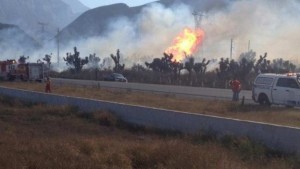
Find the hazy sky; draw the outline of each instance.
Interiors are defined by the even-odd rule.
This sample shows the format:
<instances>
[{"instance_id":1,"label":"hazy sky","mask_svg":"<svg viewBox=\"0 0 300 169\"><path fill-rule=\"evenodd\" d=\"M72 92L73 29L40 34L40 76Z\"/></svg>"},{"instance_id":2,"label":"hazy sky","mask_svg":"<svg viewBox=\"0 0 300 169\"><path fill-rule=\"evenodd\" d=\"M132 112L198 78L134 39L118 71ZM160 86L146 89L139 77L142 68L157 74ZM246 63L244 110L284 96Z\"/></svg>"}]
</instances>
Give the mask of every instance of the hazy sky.
<instances>
[{"instance_id":1,"label":"hazy sky","mask_svg":"<svg viewBox=\"0 0 300 169\"><path fill-rule=\"evenodd\" d=\"M141 5L146 3L156 1L154 0L122 0L124 1L120 0L78 0L80 1L85 5L89 7L90 8L94 8L100 6L112 4L119 3L125 3L130 6L136 6Z\"/></svg>"}]
</instances>

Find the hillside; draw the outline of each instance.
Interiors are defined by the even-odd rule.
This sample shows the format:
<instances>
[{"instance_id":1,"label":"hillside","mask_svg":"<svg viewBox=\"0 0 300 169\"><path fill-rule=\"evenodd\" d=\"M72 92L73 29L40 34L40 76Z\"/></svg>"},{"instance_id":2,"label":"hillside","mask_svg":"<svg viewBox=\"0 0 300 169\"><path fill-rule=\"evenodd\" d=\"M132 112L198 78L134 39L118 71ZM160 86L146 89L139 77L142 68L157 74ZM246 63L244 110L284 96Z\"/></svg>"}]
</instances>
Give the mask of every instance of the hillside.
<instances>
[{"instance_id":1,"label":"hillside","mask_svg":"<svg viewBox=\"0 0 300 169\"><path fill-rule=\"evenodd\" d=\"M155 2L136 7L129 7L124 4L117 4L99 7L88 11L83 14L65 28L63 30L60 35L62 41L67 42L73 40L83 39L85 38L102 35L107 31L109 25L119 18L125 18L134 21L141 12L143 8L148 6L154 3L158 3L163 5L166 7L170 7L175 4L182 3L187 4L191 9L199 11L207 11L215 9L220 9L224 8L229 5L231 0L212 0L214 1L206 0L199 1L189 0L185 1L181 0L163 0ZM124 25L120 25L120 30Z\"/></svg>"},{"instance_id":2,"label":"hillside","mask_svg":"<svg viewBox=\"0 0 300 169\"><path fill-rule=\"evenodd\" d=\"M9 49L17 51L19 50L24 51L31 51L37 49L41 47L39 43L34 39L17 26L13 25L5 24L1 24L0 22L0 48L3 49L9 50ZM3 55L3 53L0 54Z\"/></svg>"},{"instance_id":3,"label":"hillside","mask_svg":"<svg viewBox=\"0 0 300 169\"><path fill-rule=\"evenodd\" d=\"M73 13L78 14L80 14L88 10L89 10L89 8L82 4L80 1L76 0L61 0L64 2L71 7L71 8L73 12Z\"/></svg>"},{"instance_id":4,"label":"hillside","mask_svg":"<svg viewBox=\"0 0 300 169\"><path fill-rule=\"evenodd\" d=\"M119 17L125 17L132 18L140 12L141 8L139 7L135 8L131 8L129 7L125 4L113 4L115 5L110 5L96 8L84 13L64 29L62 31L60 35L60 37L63 41L74 40L91 37L100 35L104 32L108 25L111 21L118 18Z\"/></svg>"},{"instance_id":5,"label":"hillside","mask_svg":"<svg viewBox=\"0 0 300 169\"><path fill-rule=\"evenodd\" d=\"M30 35L34 36L43 34L45 36L52 36L56 31L58 27L62 28L68 24L72 21L78 16L78 12L82 12L87 9L76 0L65 0L65 2L61 0L27 0L23 1L17 0L0 0L0 22L4 23L13 24L18 26ZM41 23L45 24L43 29ZM69 3L73 4L71 7ZM76 11L77 13L72 12Z\"/></svg>"}]
</instances>

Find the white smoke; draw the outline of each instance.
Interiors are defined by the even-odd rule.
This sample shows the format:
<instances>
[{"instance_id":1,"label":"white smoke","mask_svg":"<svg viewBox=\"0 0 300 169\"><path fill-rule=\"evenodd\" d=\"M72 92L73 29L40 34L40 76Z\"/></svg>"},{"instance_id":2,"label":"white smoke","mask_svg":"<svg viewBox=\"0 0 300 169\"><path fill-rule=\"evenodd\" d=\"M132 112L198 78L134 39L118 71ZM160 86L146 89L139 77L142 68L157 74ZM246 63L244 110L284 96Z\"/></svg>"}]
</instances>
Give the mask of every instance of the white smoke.
<instances>
[{"instance_id":1,"label":"white smoke","mask_svg":"<svg viewBox=\"0 0 300 169\"><path fill-rule=\"evenodd\" d=\"M203 58L214 59L223 57L230 58L230 42L233 38L233 59L237 59L240 54L248 51L249 40L251 49L257 53L257 55L262 55L268 51L268 59L282 58L286 60L298 61L298 42L300 38L299 30L300 26L299 18L300 4L295 0L284 1L280 0L239 0L241 1L230 2L231 4L219 10L215 10L207 11L203 20L201 26L206 33L203 45L195 56L197 61L201 61ZM107 27L106 32L100 36L73 42L61 50L60 64L66 65L62 58L65 57L67 52L73 53L73 47L76 46L82 57L95 53L102 60L116 54L117 49L120 49L123 61L128 69L135 63L144 64L145 61L151 62L155 58L161 58L164 52L171 44L176 35L186 27L194 28L194 18L192 14L194 10L183 4L175 4L171 7L167 8L157 3L155 3L144 8L141 13L135 18L120 18L111 22ZM40 51L35 53L33 58L39 57L52 52L54 56L52 62L57 62L56 51L55 45L51 46L47 45L47 52Z\"/></svg>"},{"instance_id":2,"label":"white smoke","mask_svg":"<svg viewBox=\"0 0 300 169\"><path fill-rule=\"evenodd\" d=\"M186 27L194 27L194 20L189 8L187 6L180 4L168 9L157 3L156 3L143 9L140 15L135 20L130 20L127 18L120 18L116 21L111 22L103 36L90 38L88 40L72 42L69 48L74 45L78 46L80 51L86 55L89 53L96 53L101 58L109 57L112 54L116 54L117 49L120 49L122 55L123 63L125 62L126 67L129 67L136 63L144 64L145 61L152 61L156 57L162 57L164 52L171 44L174 37Z\"/></svg>"},{"instance_id":3,"label":"white smoke","mask_svg":"<svg viewBox=\"0 0 300 169\"><path fill-rule=\"evenodd\" d=\"M209 57L230 57L230 42L233 37L233 51L234 53L233 58L237 58L242 52L248 51L249 40L250 42L250 49L256 51L258 55L262 55L266 52L268 52L268 59L281 58L297 61L299 53L297 49L298 45L297 43L300 38L300 34L298 30L300 27L299 18L300 6L299 2L292 0L287 1L275 0L268 0L264 1L258 0L253 0L249 1L244 0L233 3L228 9L223 11L208 13L208 17L203 27L207 34L204 49L206 54L205 55Z\"/></svg>"},{"instance_id":4,"label":"white smoke","mask_svg":"<svg viewBox=\"0 0 300 169\"><path fill-rule=\"evenodd\" d=\"M258 0L243 0L230 3L232 4L221 10L213 10L206 13L201 25L206 33L205 40L199 51L195 56L197 61L201 61L202 58L213 59L224 57L229 59L230 55L231 39L233 39L233 59L237 59L241 53L248 51L248 48L256 52L258 57L268 51L268 59L282 58L294 61L294 63L298 62L298 42L300 35L298 29L300 25L299 19L300 5L296 0L290 0L289 2L278 0L268 0L264 1ZM109 57L110 54L115 54L116 50L120 48L126 66L129 67L134 63L143 63L157 57L162 57L164 52L171 44L176 35L186 27L194 28L194 24L193 10L187 6L182 4L175 4L170 8L166 8L159 4L154 4L143 9L141 14L134 20L130 20L127 18L120 18L109 25L107 31L104 36L92 38L79 44L82 52L96 53L101 57Z\"/></svg>"},{"instance_id":5,"label":"white smoke","mask_svg":"<svg viewBox=\"0 0 300 169\"><path fill-rule=\"evenodd\" d=\"M9 26L0 30L0 60L13 59L17 59L17 56L20 56L25 55L34 51L40 46L37 41L33 39L20 29L16 27Z\"/></svg>"}]
</instances>

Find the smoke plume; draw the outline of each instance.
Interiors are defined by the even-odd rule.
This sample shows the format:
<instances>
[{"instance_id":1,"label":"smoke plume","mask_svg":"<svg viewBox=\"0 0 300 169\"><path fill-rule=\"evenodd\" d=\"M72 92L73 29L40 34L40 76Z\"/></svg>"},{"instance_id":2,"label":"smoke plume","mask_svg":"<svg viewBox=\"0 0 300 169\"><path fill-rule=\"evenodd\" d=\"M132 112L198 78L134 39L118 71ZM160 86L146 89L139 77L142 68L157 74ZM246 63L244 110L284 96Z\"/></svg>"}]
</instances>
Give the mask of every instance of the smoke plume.
<instances>
[{"instance_id":1,"label":"smoke plume","mask_svg":"<svg viewBox=\"0 0 300 169\"><path fill-rule=\"evenodd\" d=\"M300 34L298 30L300 27L299 17L300 7L299 2L295 0L288 1L270 0L263 1L257 0L242 0L232 2L223 8L206 12L201 24L202 29L206 32L205 40L198 53L195 53L196 60L202 60L202 58L213 59L230 57L231 38L233 41L233 59L237 59L241 53L251 50L255 51L258 55L262 55L268 51L268 59L283 58L287 60L298 61L298 44L297 42L300 38ZM120 48L124 61L128 66L138 62L143 63L151 60L156 57L161 57L166 48L169 47L174 37L186 27L194 28L194 24L193 9L187 5L181 4L174 4L171 8L166 8L159 4L154 4L143 9L141 14L134 20L130 20L127 18L120 18L109 25L107 30L103 36L91 38L79 44L81 51L85 52L96 53L101 57L106 57Z\"/></svg>"},{"instance_id":2,"label":"smoke plume","mask_svg":"<svg viewBox=\"0 0 300 169\"><path fill-rule=\"evenodd\" d=\"M205 55L209 57L230 57L230 40L233 39L233 58L237 58L242 52L246 52L249 48L257 52L257 55L263 55L263 53L268 52L268 59L282 58L296 61L298 56L297 46L297 41L300 37L300 33L296 30L300 27L299 19L300 5L298 1L292 0L289 1L271 0L262 1L258 0L253 0L249 1L243 0L241 1L237 1L231 4L226 10L215 12L207 12L207 18L203 26L207 34L204 47Z\"/></svg>"},{"instance_id":3,"label":"smoke plume","mask_svg":"<svg viewBox=\"0 0 300 169\"><path fill-rule=\"evenodd\" d=\"M229 58L230 56L231 39L233 39L233 59L237 59L241 53L246 52L250 49L261 55L268 51L268 59L282 58L286 60L291 60L299 64L298 59L298 41L300 38L299 30L300 26L299 18L300 6L299 1L295 0L284 1L280 0L245 0L233 1L223 0L227 5L217 10L207 10L201 23L201 27L205 32L205 38L203 43L198 52L194 54L196 61L204 58L208 59ZM168 8L158 3L155 3L145 7L139 15L135 18L119 18L111 22L107 27L106 31L100 36L73 42L62 48L60 62L63 62L62 57L65 57L65 53L73 51L73 47L76 46L80 52L82 58L94 53L103 60L120 49L122 58L127 68L131 66L135 63L139 63L143 65L145 61L151 62L153 58L162 57L164 52L171 44L175 36L186 27L194 28L195 26L193 13L194 9L187 5L178 3ZM56 53L55 43L52 48L47 47L47 53ZM53 57L53 62L57 61L57 57ZM36 53L32 55L39 56Z\"/></svg>"}]
</instances>

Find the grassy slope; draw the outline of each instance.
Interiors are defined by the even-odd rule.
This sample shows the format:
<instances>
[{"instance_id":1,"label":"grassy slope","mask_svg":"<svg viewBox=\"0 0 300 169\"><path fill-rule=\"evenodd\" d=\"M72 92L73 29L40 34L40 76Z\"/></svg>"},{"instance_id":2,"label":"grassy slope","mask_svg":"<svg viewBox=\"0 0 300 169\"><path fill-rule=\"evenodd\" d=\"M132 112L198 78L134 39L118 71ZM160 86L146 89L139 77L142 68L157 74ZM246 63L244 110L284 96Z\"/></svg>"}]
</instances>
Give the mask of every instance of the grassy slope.
<instances>
[{"instance_id":1,"label":"grassy slope","mask_svg":"<svg viewBox=\"0 0 300 169\"><path fill-rule=\"evenodd\" d=\"M92 88L63 86L53 86L52 89L55 94L67 95L97 99L125 103L169 109L190 112L235 118L245 120L264 122L297 127L300 127L300 116L299 109L289 109L282 107L263 107L256 105L249 105L241 106L235 103L224 101L209 100L198 99L176 98L170 95L161 95L148 93L114 90ZM39 91L44 91L45 84L41 83L31 83L9 82L1 82L0 85L3 86Z\"/></svg>"},{"instance_id":2,"label":"grassy slope","mask_svg":"<svg viewBox=\"0 0 300 169\"><path fill-rule=\"evenodd\" d=\"M123 125L114 117L108 113L104 112L96 112L91 115L85 115L79 112L75 108L65 106L53 108L54 106L27 104L0 96L0 168L18 169L23 168L30 169L41 168L45 169L56 168L73 169L78 168L82 169L86 168L121 169L131 168L142 169L151 169L156 168L160 169L175 168L181 169L185 168L192 169L213 169L217 168L228 169L236 168L241 169L271 169L296 168L300 167L295 157L288 157L273 155L262 146L253 144L246 138L241 138L237 139L229 138L223 139L223 142L218 142L214 138L199 134L198 136L190 136L157 134L148 130L130 130Z\"/></svg>"}]
</instances>

